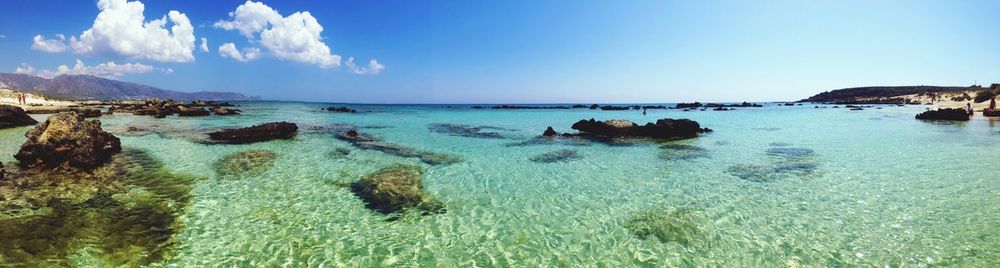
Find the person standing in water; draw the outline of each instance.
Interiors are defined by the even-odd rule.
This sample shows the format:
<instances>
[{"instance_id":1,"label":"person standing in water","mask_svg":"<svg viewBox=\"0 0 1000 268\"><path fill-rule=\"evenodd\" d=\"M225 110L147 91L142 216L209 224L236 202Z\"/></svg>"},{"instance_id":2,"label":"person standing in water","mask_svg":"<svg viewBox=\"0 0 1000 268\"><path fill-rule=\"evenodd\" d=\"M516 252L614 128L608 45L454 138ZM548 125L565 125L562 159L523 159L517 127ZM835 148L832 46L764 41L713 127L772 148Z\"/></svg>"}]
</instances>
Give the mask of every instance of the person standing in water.
<instances>
[{"instance_id":1,"label":"person standing in water","mask_svg":"<svg viewBox=\"0 0 1000 268\"><path fill-rule=\"evenodd\" d=\"M971 105L971 103L967 103L967 109L966 109L969 115L973 115L974 113L974 111Z\"/></svg>"},{"instance_id":2,"label":"person standing in water","mask_svg":"<svg viewBox=\"0 0 1000 268\"><path fill-rule=\"evenodd\" d=\"M993 97L992 99L991 97L990 103L988 107L988 109L992 111L996 109L996 104L995 97Z\"/></svg>"}]
</instances>

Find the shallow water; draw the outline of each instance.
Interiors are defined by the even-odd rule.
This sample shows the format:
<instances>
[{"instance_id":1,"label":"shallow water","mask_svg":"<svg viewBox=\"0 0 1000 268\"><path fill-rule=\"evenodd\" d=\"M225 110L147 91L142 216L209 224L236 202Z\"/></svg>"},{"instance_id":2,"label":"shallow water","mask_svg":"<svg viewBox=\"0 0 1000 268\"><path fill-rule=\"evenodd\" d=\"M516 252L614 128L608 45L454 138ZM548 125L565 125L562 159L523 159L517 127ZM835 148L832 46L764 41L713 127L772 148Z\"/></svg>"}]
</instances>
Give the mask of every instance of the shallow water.
<instances>
[{"instance_id":1,"label":"shallow water","mask_svg":"<svg viewBox=\"0 0 1000 268\"><path fill-rule=\"evenodd\" d=\"M120 114L101 117L105 129L120 137L124 148L144 150L175 173L205 177L195 182L190 203L177 218L184 227L175 234L176 248L156 266L508 266L758 266L1000 266L1000 122L977 118L967 123L929 123L912 119L924 106L890 107L878 110L815 109L811 106L747 108L724 112L710 111L649 110L646 116L637 111L553 110L479 110L426 106L349 106L362 112L355 114L321 112L324 104L284 102L241 102L242 116L157 119ZM422 166L425 191L444 203L447 211L441 214L392 216L369 210L349 189L337 186L396 163ZM627 119L641 123L667 118L690 118L715 131L699 138L666 144L647 142L610 144L588 141L529 142L550 126L563 133L579 119ZM294 121L301 129L295 139L242 145L209 145L198 143L199 134L223 127L238 127L273 121ZM373 150L363 150L336 138L333 131L353 125L390 143L422 151L458 156L459 163L434 165ZM247 150L268 150L277 156L262 169L226 179L216 171L216 160ZM639 235L628 227L638 218L679 220L681 240ZM27 128L0 130L0 161L10 166ZM566 149L576 152L569 161L531 161L540 155ZM488 134L450 133L441 123L477 127ZM148 129L151 134L125 132L127 125ZM684 217L669 218L680 210Z\"/></svg>"}]
</instances>

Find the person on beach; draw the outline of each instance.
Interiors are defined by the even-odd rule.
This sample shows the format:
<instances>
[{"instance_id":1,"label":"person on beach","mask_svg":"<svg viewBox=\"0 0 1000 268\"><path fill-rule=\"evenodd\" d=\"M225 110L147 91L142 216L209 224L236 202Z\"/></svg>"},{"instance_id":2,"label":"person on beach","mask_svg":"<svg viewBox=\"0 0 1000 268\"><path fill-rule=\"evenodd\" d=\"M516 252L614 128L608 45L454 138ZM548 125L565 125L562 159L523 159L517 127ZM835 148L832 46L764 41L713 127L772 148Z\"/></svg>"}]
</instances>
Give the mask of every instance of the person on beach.
<instances>
[{"instance_id":1,"label":"person on beach","mask_svg":"<svg viewBox=\"0 0 1000 268\"><path fill-rule=\"evenodd\" d=\"M19 105L21 105L25 104L25 98L23 93L18 93L18 101Z\"/></svg>"},{"instance_id":2,"label":"person on beach","mask_svg":"<svg viewBox=\"0 0 1000 268\"><path fill-rule=\"evenodd\" d=\"M971 105L971 103L967 103L967 109L966 109L969 115L973 115L974 113L974 111Z\"/></svg>"},{"instance_id":3,"label":"person on beach","mask_svg":"<svg viewBox=\"0 0 1000 268\"><path fill-rule=\"evenodd\" d=\"M991 97L990 103L988 107L988 110L992 110L991 111L996 109L996 104L995 97L993 97L992 99Z\"/></svg>"}]
</instances>

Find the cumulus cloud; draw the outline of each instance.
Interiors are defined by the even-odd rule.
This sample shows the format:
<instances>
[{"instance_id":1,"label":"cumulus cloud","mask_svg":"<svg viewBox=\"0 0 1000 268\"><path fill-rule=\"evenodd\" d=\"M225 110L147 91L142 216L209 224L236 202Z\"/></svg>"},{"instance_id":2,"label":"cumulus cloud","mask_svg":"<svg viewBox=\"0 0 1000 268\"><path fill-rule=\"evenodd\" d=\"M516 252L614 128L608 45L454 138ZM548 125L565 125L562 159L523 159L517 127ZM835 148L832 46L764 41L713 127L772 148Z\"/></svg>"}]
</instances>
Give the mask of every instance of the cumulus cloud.
<instances>
[{"instance_id":1,"label":"cumulus cloud","mask_svg":"<svg viewBox=\"0 0 1000 268\"><path fill-rule=\"evenodd\" d=\"M377 74L384 70L385 66L379 63L374 59L370 60L367 66L357 66L354 62L354 58L350 57L346 63L349 70L356 74Z\"/></svg>"},{"instance_id":2,"label":"cumulus cloud","mask_svg":"<svg viewBox=\"0 0 1000 268\"><path fill-rule=\"evenodd\" d=\"M321 33L324 29L309 12L296 12L286 17L281 16L277 11L261 2L248 1L237 7L235 11L229 13L231 20L221 20L215 23L214 27L226 30L234 30L238 31L252 42L258 42L272 54L279 59L314 64L322 68L338 67L341 63L341 56L332 53L329 47L322 40Z\"/></svg>"},{"instance_id":3,"label":"cumulus cloud","mask_svg":"<svg viewBox=\"0 0 1000 268\"><path fill-rule=\"evenodd\" d=\"M61 34L57 34L55 39L47 39L40 35L36 35L33 39L33 43L30 49L37 50L52 53L56 53L65 51L68 47L65 36Z\"/></svg>"},{"instance_id":4,"label":"cumulus cloud","mask_svg":"<svg viewBox=\"0 0 1000 268\"><path fill-rule=\"evenodd\" d=\"M208 48L207 38L201 38L200 50L203 52L209 52L209 46Z\"/></svg>"},{"instance_id":5,"label":"cumulus cloud","mask_svg":"<svg viewBox=\"0 0 1000 268\"><path fill-rule=\"evenodd\" d=\"M135 59L142 59L166 62L189 62L194 60L195 41L194 30L189 20L185 14L171 9L166 15L158 19L145 21L144 10L144 4L138 1L116 0L99 0L97 4L100 11L93 23L92 28L86 30L78 37L71 37L69 42L74 52L84 54L99 54L119 56ZM166 27L168 22L173 25Z\"/></svg>"},{"instance_id":6,"label":"cumulus cloud","mask_svg":"<svg viewBox=\"0 0 1000 268\"><path fill-rule=\"evenodd\" d=\"M66 74L73 75L90 75L112 79L128 74L149 73L149 72L158 71L169 74L174 71L169 68L160 68L148 65L137 63L131 63L119 64L111 61L92 66L88 66L77 58L75 65L71 67L66 65L59 65L56 70L39 70L22 62L22 66L15 69L15 73L34 75L46 78L52 78L57 76Z\"/></svg>"},{"instance_id":7,"label":"cumulus cloud","mask_svg":"<svg viewBox=\"0 0 1000 268\"><path fill-rule=\"evenodd\" d=\"M241 51L236 48L235 44L231 43L226 43L220 46L218 50L221 56L225 58L231 58L238 61L242 62L246 62L254 60L260 57L260 49L253 47L245 48Z\"/></svg>"}]
</instances>

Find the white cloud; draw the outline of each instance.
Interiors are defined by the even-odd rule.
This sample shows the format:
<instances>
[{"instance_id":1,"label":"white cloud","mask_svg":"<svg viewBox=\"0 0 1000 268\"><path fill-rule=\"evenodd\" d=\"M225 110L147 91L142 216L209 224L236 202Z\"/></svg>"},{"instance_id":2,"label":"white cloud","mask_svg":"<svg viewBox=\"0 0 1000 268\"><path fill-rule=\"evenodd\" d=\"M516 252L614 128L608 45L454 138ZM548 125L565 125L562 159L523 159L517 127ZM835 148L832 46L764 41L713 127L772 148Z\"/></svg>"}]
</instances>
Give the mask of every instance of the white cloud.
<instances>
[{"instance_id":1,"label":"white cloud","mask_svg":"<svg viewBox=\"0 0 1000 268\"><path fill-rule=\"evenodd\" d=\"M295 61L317 65L322 68L338 67L341 63L341 56L331 53L330 49L322 40L321 33L324 29L309 12L297 12L283 18L277 11L261 2L254 2L249 0L229 14L232 20L221 20L215 23L214 27L227 30L236 30L253 42L258 42L272 54L279 59Z\"/></svg>"},{"instance_id":2,"label":"white cloud","mask_svg":"<svg viewBox=\"0 0 1000 268\"><path fill-rule=\"evenodd\" d=\"M66 43L66 39L64 35L60 34L56 34L57 39L47 39L40 35L36 35L33 39L33 43L30 49L37 50L52 53L56 53L65 51L68 47Z\"/></svg>"},{"instance_id":3,"label":"white cloud","mask_svg":"<svg viewBox=\"0 0 1000 268\"><path fill-rule=\"evenodd\" d=\"M17 67L14 73L34 75L46 78L52 78L57 76L66 74L73 75L90 75L113 79L128 74L146 73L156 71L163 72L169 74L174 71L169 68L160 68L148 65L137 63L131 63L119 64L111 61L93 66L88 66L77 58L75 65L72 67L65 65L58 66L56 70L38 70L28 64L22 63L22 67Z\"/></svg>"},{"instance_id":4,"label":"white cloud","mask_svg":"<svg viewBox=\"0 0 1000 268\"><path fill-rule=\"evenodd\" d=\"M357 66L354 62L354 58L350 57L346 63L347 68L356 74L377 74L384 70L385 66L379 63L374 59L370 60L368 66Z\"/></svg>"},{"instance_id":5,"label":"white cloud","mask_svg":"<svg viewBox=\"0 0 1000 268\"><path fill-rule=\"evenodd\" d=\"M99 0L97 5L100 10L91 28L82 32L80 37L70 37L70 45L76 53L89 54L103 54L138 59L144 59L165 62L189 62L194 60L195 38L192 25L185 14L174 10L169 11L167 15L147 22L144 16L144 4L138 1L116 0ZM172 25L169 29L165 27L169 20Z\"/></svg>"},{"instance_id":6,"label":"white cloud","mask_svg":"<svg viewBox=\"0 0 1000 268\"><path fill-rule=\"evenodd\" d=\"M0 34L0 39L2 39L6 38L6 35L2 34Z\"/></svg>"},{"instance_id":7,"label":"white cloud","mask_svg":"<svg viewBox=\"0 0 1000 268\"><path fill-rule=\"evenodd\" d=\"M209 48L207 42L207 38L201 38L200 50L203 52L209 52Z\"/></svg>"},{"instance_id":8,"label":"white cloud","mask_svg":"<svg viewBox=\"0 0 1000 268\"><path fill-rule=\"evenodd\" d=\"M236 48L235 44L231 43L226 43L220 46L218 50L221 56L225 58L231 58L238 61L242 62L246 62L254 60L260 57L260 49L253 47L245 48L241 51Z\"/></svg>"}]
</instances>

